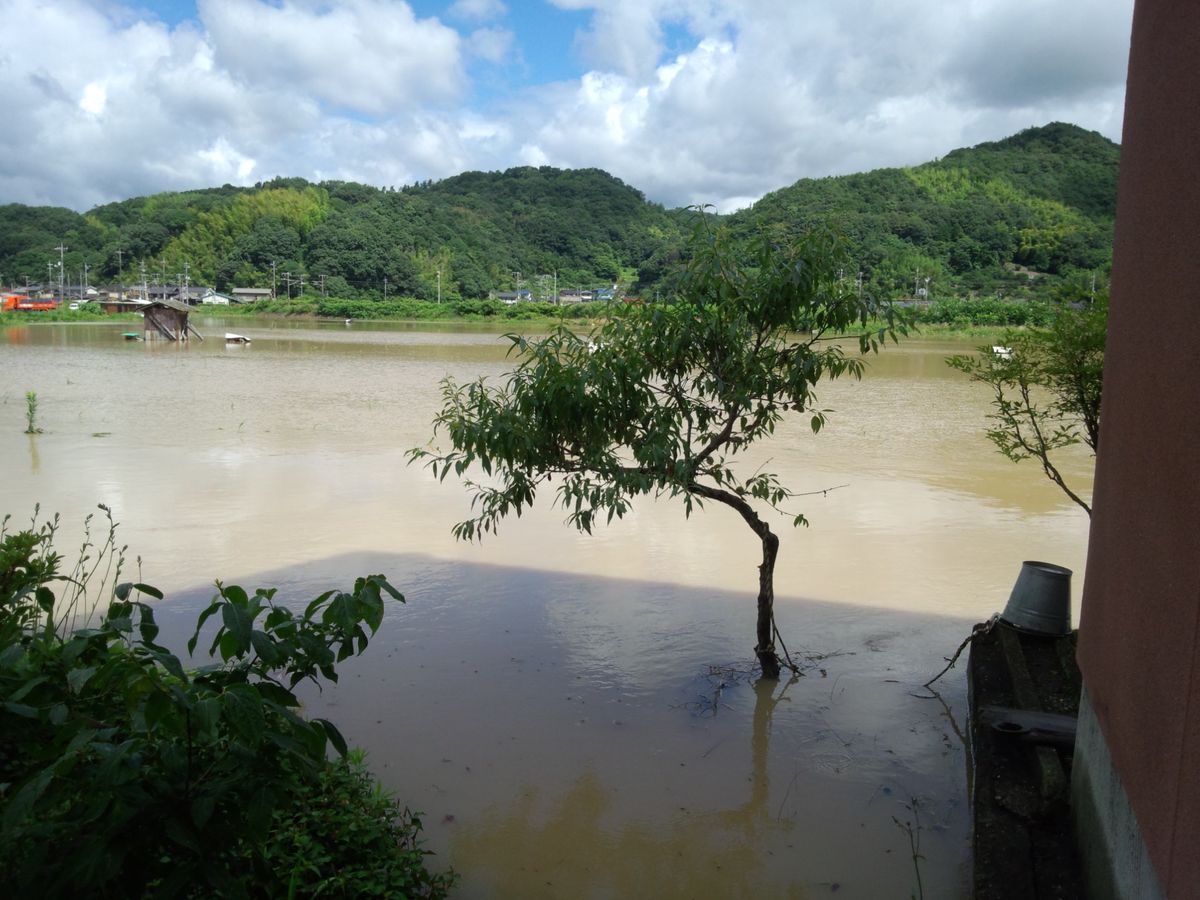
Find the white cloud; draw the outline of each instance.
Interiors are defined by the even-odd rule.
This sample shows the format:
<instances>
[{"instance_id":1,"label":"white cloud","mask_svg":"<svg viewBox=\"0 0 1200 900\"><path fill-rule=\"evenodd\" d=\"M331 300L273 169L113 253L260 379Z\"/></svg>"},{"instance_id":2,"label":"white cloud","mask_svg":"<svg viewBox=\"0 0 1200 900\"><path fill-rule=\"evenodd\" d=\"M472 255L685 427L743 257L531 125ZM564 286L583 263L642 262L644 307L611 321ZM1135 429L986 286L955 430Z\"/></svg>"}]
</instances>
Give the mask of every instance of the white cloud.
<instances>
[{"instance_id":1,"label":"white cloud","mask_svg":"<svg viewBox=\"0 0 1200 900\"><path fill-rule=\"evenodd\" d=\"M1068 0L981 0L956 6L932 2L901 4L876 0L795 3L749 0L720 6L649 0L646 5L620 0L554 0L560 6L596 10L588 40L610 45L621 27L632 35L628 56L583 77L570 93L539 100L532 146L554 166L598 165L668 204L712 202L729 209L797 179L922 162L953 149L1059 119L1119 136L1131 0L1114 0L1105 15L1093 16ZM682 23L697 39L693 50L645 67L662 46L660 22ZM982 60L982 49L997 36L1007 81ZM643 22L649 8L660 18Z\"/></svg>"},{"instance_id":2,"label":"white cloud","mask_svg":"<svg viewBox=\"0 0 1200 900\"><path fill-rule=\"evenodd\" d=\"M173 28L103 0L0 0L0 95L5 98L5 128L0 131L0 202L51 203L78 208L152 192L295 175L391 185L519 164L601 167L667 205L711 201L730 209L798 179L913 163L1053 120L1069 121L1119 137L1132 0L1083 5L1074 0L908 0L547 0L591 16L577 41L590 69L578 78L505 95L501 78L479 85L488 107L474 105L465 62L472 58L501 64L547 48L520 46L519 10L504 25L478 26L465 37L435 19L420 19L402 0L199 0L197 17ZM478 24L507 14L496 0L461 0L447 12Z\"/></svg>"},{"instance_id":3,"label":"white cloud","mask_svg":"<svg viewBox=\"0 0 1200 900\"><path fill-rule=\"evenodd\" d=\"M107 92L103 84L96 82L91 82L85 86L79 105L84 112L92 116L98 116L103 113L107 100Z\"/></svg>"},{"instance_id":4,"label":"white cloud","mask_svg":"<svg viewBox=\"0 0 1200 900\"><path fill-rule=\"evenodd\" d=\"M418 20L409 5L401 0L352 0L334 5L306 0L286 0L278 6L259 0L198 0L198 10L214 52L214 61L244 84L286 86L334 106L361 113L376 114L408 108L423 102L440 103L457 99L464 85L457 32L432 19Z\"/></svg>"},{"instance_id":5,"label":"white cloud","mask_svg":"<svg viewBox=\"0 0 1200 900\"><path fill-rule=\"evenodd\" d=\"M494 27L476 29L469 36L467 42L471 55L491 63L501 63L512 54L514 38L513 32L507 29Z\"/></svg>"}]
</instances>

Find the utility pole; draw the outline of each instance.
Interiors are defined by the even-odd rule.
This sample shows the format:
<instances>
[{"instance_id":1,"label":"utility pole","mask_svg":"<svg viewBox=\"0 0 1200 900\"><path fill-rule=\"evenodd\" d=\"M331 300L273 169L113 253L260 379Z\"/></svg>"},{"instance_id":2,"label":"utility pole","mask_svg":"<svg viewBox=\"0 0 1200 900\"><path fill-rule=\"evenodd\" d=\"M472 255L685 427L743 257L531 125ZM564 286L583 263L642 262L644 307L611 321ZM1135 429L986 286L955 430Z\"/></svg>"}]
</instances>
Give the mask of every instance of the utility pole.
<instances>
[{"instance_id":1,"label":"utility pole","mask_svg":"<svg viewBox=\"0 0 1200 900\"><path fill-rule=\"evenodd\" d=\"M80 289L80 303L84 302L87 285L87 277L90 266L85 262L82 269L82 277Z\"/></svg>"},{"instance_id":2,"label":"utility pole","mask_svg":"<svg viewBox=\"0 0 1200 900\"><path fill-rule=\"evenodd\" d=\"M185 261L183 268L183 293L184 295L183 302L190 304L190 299L188 296L190 281L189 273L190 267L189 263Z\"/></svg>"},{"instance_id":3,"label":"utility pole","mask_svg":"<svg viewBox=\"0 0 1200 900\"><path fill-rule=\"evenodd\" d=\"M139 261L139 265L142 287L142 300L148 302L148 290L145 261Z\"/></svg>"},{"instance_id":4,"label":"utility pole","mask_svg":"<svg viewBox=\"0 0 1200 900\"><path fill-rule=\"evenodd\" d=\"M47 261L47 267L48 271L46 283L46 287L49 288L52 283L53 262Z\"/></svg>"},{"instance_id":5,"label":"utility pole","mask_svg":"<svg viewBox=\"0 0 1200 900\"><path fill-rule=\"evenodd\" d=\"M439 268L437 271L437 301L440 305L442 299L441 294L441 272Z\"/></svg>"},{"instance_id":6,"label":"utility pole","mask_svg":"<svg viewBox=\"0 0 1200 900\"><path fill-rule=\"evenodd\" d=\"M271 261L272 279L272 299L276 298L277 291L276 268L276 261Z\"/></svg>"},{"instance_id":7,"label":"utility pole","mask_svg":"<svg viewBox=\"0 0 1200 900\"><path fill-rule=\"evenodd\" d=\"M299 287L298 296L303 299L304 291L304 275L300 273L299 280Z\"/></svg>"},{"instance_id":8,"label":"utility pole","mask_svg":"<svg viewBox=\"0 0 1200 900\"><path fill-rule=\"evenodd\" d=\"M554 297L554 301L555 305L558 305L560 301L557 285L557 271L555 268L553 271Z\"/></svg>"},{"instance_id":9,"label":"utility pole","mask_svg":"<svg viewBox=\"0 0 1200 900\"><path fill-rule=\"evenodd\" d=\"M321 280L321 292L322 298L326 298L326 276L327 275L323 274L320 276Z\"/></svg>"},{"instance_id":10,"label":"utility pole","mask_svg":"<svg viewBox=\"0 0 1200 900\"><path fill-rule=\"evenodd\" d=\"M119 268L118 275L119 300L124 301L123 290L123 248L118 247L116 251L118 255Z\"/></svg>"},{"instance_id":11,"label":"utility pole","mask_svg":"<svg viewBox=\"0 0 1200 900\"><path fill-rule=\"evenodd\" d=\"M65 257L65 252L68 248L60 242L60 245L56 248L60 253L60 259L59 263L60 275L59 295L60 303L65 301L65 274L66 272L64 263Z\"/></svg>"},{"instance_id":12,"label":"utility pole","mask_svg":"<svg viewBox=\"0 0 1200 900\"><path fill-rule=\"evenodd\" d=\"M383 280L383 298L386 303L387 298L388 288L388 278L385 276Z\"/></svg>"},{"instance_id":13,"label":"utility pole","mask_svg":"<svg viewBox=\"0 0 1200 900\"><path fill-rule=\"evenodd\" d=\"M287 297L290 301L291 297L290 289L291 285L291 275L290 271L286 271L284 275Z\"/></svg>"},{"instance_id":14,"label":"utility pole","mask_svg":"<svg viewBox=\"0 0 1200 900\"><path fill-rule=\"evenodd\" d=\"M160 256L161 276L161 283L165 288L166 282L166 266L165 253Z\"/></svg>"}]
</instances>

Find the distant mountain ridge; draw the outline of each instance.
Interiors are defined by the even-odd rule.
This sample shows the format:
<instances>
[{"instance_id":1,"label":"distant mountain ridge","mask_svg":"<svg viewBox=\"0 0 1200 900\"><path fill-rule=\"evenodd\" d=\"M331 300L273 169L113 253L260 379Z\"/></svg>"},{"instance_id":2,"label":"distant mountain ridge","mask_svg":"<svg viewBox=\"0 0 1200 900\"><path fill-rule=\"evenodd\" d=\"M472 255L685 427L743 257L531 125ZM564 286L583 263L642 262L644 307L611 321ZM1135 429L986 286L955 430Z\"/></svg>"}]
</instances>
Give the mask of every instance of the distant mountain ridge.
<instances>
[{"instance_id":1,"label":"distant mountain ridge","mask_svg":"<svg viewBox=\"0 0 1200 900\"><path fill-rule=\"evenodd\" d=\"M835 226L848 236L868 285L891 296L927 276L943 292L958 294L1026 286L1029 270L1066 279L1081 272L1107 271L1111 265L1112 228L1115 209L1120 147L1101 135L1069 124L1054 123L1023 131L1008 138L950 152L945 157L918 166L821 179L804 179L770 194L730 218L737 229L749 230L773 224L800 229L823 223Z\"/></svg>"},{"instance_id":2,"label":"distant mountain ridge","mask_svg":"<svg viewBox=\"0 0 1200 900\"><path fill-rule=\"evenodd\" d=\"M477 297L522 286L544 296L553 290L620 281L646 294L668 286L694 214L648 202L641 192L601 170L518 167L501 172L472 172L394 190L336 181L313 184L299 178L280 178L245 189L232 186L135 198L94 208L83 215L52 207L0 206L0 274L11 284L59 282L60 243L68 284L101 282L147 280L211 285L276 287L279 293L318 290L337 296ZM865 283L891 297L922 286L942 294L1033 290L1030 269L1058 280L1109 267L1120 147L1100 135L1068 124L1055 123L950 154L919 166L800 181L771 193L726 220L738 232L774 225L797 230L826 222L847 235Z\"/></svg>"}]
</instances>

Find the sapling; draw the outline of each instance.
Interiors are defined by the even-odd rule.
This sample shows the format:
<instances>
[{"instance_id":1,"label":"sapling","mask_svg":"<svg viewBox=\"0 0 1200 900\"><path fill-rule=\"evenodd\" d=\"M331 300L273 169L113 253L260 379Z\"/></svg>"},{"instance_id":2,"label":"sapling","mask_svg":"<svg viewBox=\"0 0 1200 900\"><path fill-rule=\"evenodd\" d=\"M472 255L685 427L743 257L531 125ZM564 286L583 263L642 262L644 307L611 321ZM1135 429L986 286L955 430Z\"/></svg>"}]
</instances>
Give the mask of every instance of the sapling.
<instances>
[{"instance_id":1,"label":"sapling","mask_svg":"<svg viewBox=\"0 0 1200 900\"><path fill-rule=\"evenodd\" d=\"M26 411L27 427L25 431L26 434L34 434L41 433L42 429L36 425L36 417L38 402L36 392L32 391L27 391L25 395L26 403Z\"/></svg>"}]
</instances>

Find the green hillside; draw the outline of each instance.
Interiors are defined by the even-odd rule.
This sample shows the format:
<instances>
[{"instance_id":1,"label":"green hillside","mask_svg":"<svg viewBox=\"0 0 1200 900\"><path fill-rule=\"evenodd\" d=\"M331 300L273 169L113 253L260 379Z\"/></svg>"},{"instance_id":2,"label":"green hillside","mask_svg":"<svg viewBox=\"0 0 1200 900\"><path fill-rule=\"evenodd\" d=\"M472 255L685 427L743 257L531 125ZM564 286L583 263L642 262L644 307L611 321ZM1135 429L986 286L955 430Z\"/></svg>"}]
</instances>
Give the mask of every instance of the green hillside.
<instances>
[{"instance_id":1,"label":"green hillside","mask_svg":"<svg viewBox=\"0 0 1200 900\"><path fill-rule=\"evenodd\" d=\"M1102 136L1071 125L1056 123L1024 131L1004 140L953 151L940 160L905 169L884 169L849 176L803 180L769 195L731 218L737 229L747 231L773 224L799 230L818 224L830 224L848 236L866 285L882 296L908 296L929 277L928 292L933 297L1029 293L1049 289L1089 272L1106 272L1110 265L1120 147Z\"/></svg>"},{"instance_id":2,"label":"green hillside","mask_svg":"<svg viewBox=\"0 0 1200 900\"><path fill-rule=\"evenodd\" d=\"M85 214L50 207L0 206L0 279L9 284L57 282L60 242L69 284L78 285L86 264L89 284L138 280L143 263L148 280L177 283L185 268L192 284L219 288L277 285L279 294L321 291L340 298L369 299L383 294L432 299L440 286L445 299L484 297L491 291L524 288L549 297L556 277L560 290L620 281L646 297L668 296L693 213L666 210L604 171L522 167L500 172L474 172L394 190L349 183L278 179L249 188L219 188L141 197L98 207ZM797 231L819 224L830 224L847 236L865 286L880 296L1020 297L1053 292L1097 273L1103 277L1110 263L1119 147L1096 133L1058 123L950 154L920 166L795 182L727 219L738 233L772 226Z\"/></svg>"},{"instance_id":3,"label":"green hillside","mask_svg":"<svg viewBox=\"0 0 1200 900\"><path fill-rule=\"evenodd\" d=\"M520 287L549 296L556 278L561 289L631 280L639 267L665 239L678 233L677 217L646 201L642 194L602 171L524 167L497 173L470 172L449 179L392 190L341 182L308 183L301 179L278 179L258 186L160 194L97 207L83 216L63 209L14 205L0 207L0 272L10 283L40 282L48 277L58 283L58 244L64 242L68 284L79 284L86 263L89 283L137 279L143 262L149 279L177 283L186 263L191 283L218 287L277 285L281 294L289 281L297 294L301 277L314 289L342 296L391 294L430 299L436 296L440 271L443 298L486 296L489 291Z\"/></svg>"}]
</instances>

